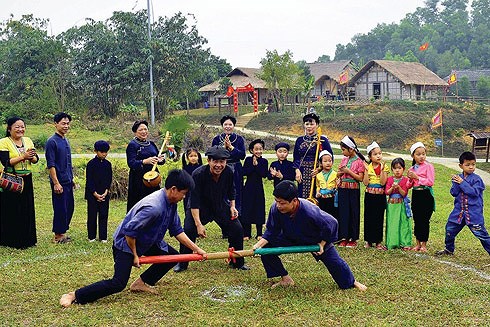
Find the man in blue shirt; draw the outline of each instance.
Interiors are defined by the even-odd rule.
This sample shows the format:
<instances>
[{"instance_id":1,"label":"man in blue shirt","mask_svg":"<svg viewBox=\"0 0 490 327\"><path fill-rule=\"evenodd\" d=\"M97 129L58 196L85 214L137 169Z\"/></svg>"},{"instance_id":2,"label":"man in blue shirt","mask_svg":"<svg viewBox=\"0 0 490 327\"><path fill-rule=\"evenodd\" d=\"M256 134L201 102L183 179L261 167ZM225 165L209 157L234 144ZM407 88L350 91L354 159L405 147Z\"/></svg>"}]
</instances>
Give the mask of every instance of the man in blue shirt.
<instances>
[{"instance_id":1,"label":"man in blue shirt","mask_svg":"<svg viewBox=\"0 0 490 327\"><path fill-rule=\"evenodd\" d=\"M322 261L337 284L341 289L356 288L362 291L367 290L366 286L356 281L347 263L340 257L333 244L337 239L338 222L335 218L307 200L298 198L298 189L293 181L281 181L274 189L273 193L275 201L271 207L266 226L266 231L261 239L253 246L253 250L264 247L277 247L311 245L319 244L320 251L312 254L317 261ZM280 281L276 283L271 287L294 285L294 281L284 267L278 255L262 255L261 259L268 278L281 277Z\"/></svg>"},{"instance_id":2,"label":"man in blue shirt","mask_svg":"<svg viewBox=\"0 0 490 327\"><path fill-rule=\"evenodd\" d=\"M114 233L113 255L114 261L114 276L110 279L100 281L63 295L59 301L62 306L67 307L76 302L82 304L92 302L98 299L124 290L130 277L132 266L140 268L139 257L143 255L147 256L160 255L174 255L180 253L166 243L163 238L168 229L170 235L175 237L179 242L202 256L206 252L193 243L183 231L177 211L177 203L183 199L189 190L194 189L194 181L188 173L182 170L171 170L165 181L165 189L158 190L147 196L134 205ZM162 263L152 265L145 271L130 286L131 291L156 293L153 287L176 263Z\"/></svg>"},{"instance_id":3,"label":"man in blue shirt","mask_svg":"<svg viewBox=\"0 0 490 327\"><path fill-rule=\"evenodd\" d=\"M73 189L74 185L70 144L66 138L70 125L72 119L70 115L63 112L60 112L54 115L54 121L56 130L55 134L47 140L45 148L45 153L50 179L51 191L52 189L53 221L54 243L65 243L71 241L70 237L66 235L68 229L74 212L74 202Z\"/></svg>"}]
</instances>

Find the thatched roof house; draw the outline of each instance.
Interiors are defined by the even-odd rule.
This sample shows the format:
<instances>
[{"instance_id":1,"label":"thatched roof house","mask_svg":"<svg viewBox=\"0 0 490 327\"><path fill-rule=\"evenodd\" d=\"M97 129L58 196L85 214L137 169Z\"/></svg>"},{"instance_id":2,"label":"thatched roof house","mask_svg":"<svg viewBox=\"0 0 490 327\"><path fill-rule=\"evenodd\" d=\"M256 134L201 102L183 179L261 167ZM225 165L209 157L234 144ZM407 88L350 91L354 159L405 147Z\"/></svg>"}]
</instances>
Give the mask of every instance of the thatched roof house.
<instances>
[{"instance_id":1,"label":"thatched roof house","mask_svg":"<svg viewBox=\"0 0 490 327\"><path fill-rule=\"evenodd\" d=\"M233 88L244 87L250 83L258 93L258 98L259 104L265 102L267 94L266 82L256 76L262 71L257 68L253 68L237 67L225 76L231 80ZM215 106L218 105L219 98L225 96L222 94L218 94L220 81L217 80L200 88L198 91L206 94L208 103ZM250 103L251 99L245 94L239 94L239 103Z\"/></svg>"},{"instance_id":2,"label":"thatched roof house","mask_svg":"<svg viewBox=\"0 0 490 327\"><path fill-rule=\"evenodd\" d=\"M351 60L342 60L338 61L334 61L322 63L318 62L314 63L309 63L307 64L310 69L310 73L314 76L315 80L315 87L312 91L312 96L325 96L336 95L339 85L339 78L342 73L347 72L348 74L348 78L355 75L357 72L353 66Z\"/></svg>"},{"instance_id":3,"label":"thatched roof house","mask_svg":"<svg viewBox=\"0 0 490 327\"><path fill-rule=\"evenodd\" d=\"M478 70L456 70L452 72L452 73L456 74L456 78L458 82L460 82L462 78L467 78L470 84L470 96L479 96L477 88L477 84L481 77L483 77L490 78L490 69L480 69ZM445 77L445 81L449 80L449 75Z\"/></svg>"},{"instance_id":4,"label":"thatched roof house","mask_svg":"<svg viewBox=\"0 0 490 327\"><path fill-rule=\"evenodd\" d=\"M402 99L417 100L423 98L431 98L436 96L438 91L448 86L447 82L443 80L433 72L420 63L416 62L406 62L383 60L372 60L362 67L358 73L350 79L349 85L355 87L355 93L356 99L368 99L372 98L377 99Z\"/></svg>"}]
</instances>

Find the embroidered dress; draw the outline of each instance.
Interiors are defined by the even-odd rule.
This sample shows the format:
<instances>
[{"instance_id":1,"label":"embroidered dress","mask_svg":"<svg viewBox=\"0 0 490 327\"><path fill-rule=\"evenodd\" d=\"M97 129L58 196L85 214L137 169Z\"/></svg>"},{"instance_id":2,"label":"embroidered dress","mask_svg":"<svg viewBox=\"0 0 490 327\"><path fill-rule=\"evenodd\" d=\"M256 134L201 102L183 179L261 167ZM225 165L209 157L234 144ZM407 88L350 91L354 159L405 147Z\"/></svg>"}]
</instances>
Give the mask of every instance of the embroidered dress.
<instances>
[{"instance_id":1,"label":"embroidered dress","mask_svg":"<svg viewBox=\"0 0 490 327\"><path fill-rule=\"evenodd\" d=\"M5 168L7 172L13 173L15 168L15 173L23 178L24 184L23 193L7 192L2 192L0 199L0 245L12 247L21 249L33 246L37 243L33 187L31 169L31 164L28 160L17 163L14 167ZM8 151L10 159L21 156L27 149L34 148L32 140L27 137L22 137L22 146L16 146L12 139L7 137L0 140L0 151Z\"/></svg>"},{"instance_id":2,"label":"embroidered dress","mask_svg":"<svg viewBox=\"0 0 490 327\"><path fill-rule=\"evenodd\" d=\"M340 179L340 184L338 188L338 195L339 215L338 219L339 225L339 240L343 239L356 241L359 239L360 211L360 183L352 178L349 174L337 174ZM351 169L354 173L358 174L364 172L364 166L363 162L359 157L355 156L351 158L344 156L339 166L345 166Z\"/></svg>"},{"instance_id":3,"label":"embroidered dress","mask_svg":"<svg viewBox=\"0 0 490 327\"><path fill-rule=\"evenodd\" d=\"M396 182L407 194L403 197L396 189L389 195L386 213L386 247L389 249L406 247L410 247L412 244L412 225L411 214L408 196L408 192L411 186L410 180L406 177L398 179L391 176L387 178L386 190L390 189Z\"/></svg>"},{"instance_id":4,"label":"embroidered dress","mask_svg":"<svg viewBox=\"0 0 490 327\"><path fill-rule=\"evenodd\" d=\"M305 135L298 138L295 143L293 154L293 167L300 170L302 175L302 182L298 186L298 193L300 198L308 198L310 193L312 179L311 174L316 160L317 136L316 134L311 136ZM319 151L326 150L333 154L328 138L323 135L320 136L321 142Z\"/></svg>"},{"instance_id":5,"label":"embroidered dress","mask_svg":"<svg viewBox=\"0 0 490 327\"><path fill-rule=\"evenodd\" d=\"M129 176L128 189L127 212L141 199L159 189L161 187L148 187L143 184L143 175L152 169L154 165L148 164L143 164L143 160L158 155L158 147L151 141L142 141L136 138L135 138L127 145L126 152L127 163L130 169Z\"/></svg>"}]
</instances>

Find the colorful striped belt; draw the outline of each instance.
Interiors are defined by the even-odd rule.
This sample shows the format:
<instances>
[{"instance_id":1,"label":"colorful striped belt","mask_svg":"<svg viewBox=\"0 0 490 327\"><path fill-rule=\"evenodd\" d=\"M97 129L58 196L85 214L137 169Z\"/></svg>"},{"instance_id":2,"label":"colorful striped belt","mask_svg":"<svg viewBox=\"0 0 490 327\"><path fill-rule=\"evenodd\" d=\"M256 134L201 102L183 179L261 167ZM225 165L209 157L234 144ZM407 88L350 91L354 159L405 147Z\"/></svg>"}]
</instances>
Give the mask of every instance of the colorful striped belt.
<instances>
[{"instance_id":1,"label":"colorful striped belt","mask_svg":"<svg viewBox=\"0 0 490 327\"><path fill-rule=\"evenodd\" d=\"M404 201L404 199L402 198L395 198L391 197L388 199L388 203L392 204L396 204L403 203Z\"/></svg>"},{"instance_id":2,"label":"colorful striped belt","mask_svg":"<svg viewBox=\"0 0 490 327\"><path fill-rule=\"evenodd\" d=\"M384 187L379 184L368 184L367 188L366 189L366 193L375 194L384 194Z\"/></svg>"},{"instance_id":3,"label":"colorful striped belt","mask_svg":"<svg viewBox=\"0 0 490 327\"><path fill-rule=\"evenodd\" d=\"M341 182L339 188L350 189L359 189L359 183L357 182Z\"/></svg>"}]
</instances>

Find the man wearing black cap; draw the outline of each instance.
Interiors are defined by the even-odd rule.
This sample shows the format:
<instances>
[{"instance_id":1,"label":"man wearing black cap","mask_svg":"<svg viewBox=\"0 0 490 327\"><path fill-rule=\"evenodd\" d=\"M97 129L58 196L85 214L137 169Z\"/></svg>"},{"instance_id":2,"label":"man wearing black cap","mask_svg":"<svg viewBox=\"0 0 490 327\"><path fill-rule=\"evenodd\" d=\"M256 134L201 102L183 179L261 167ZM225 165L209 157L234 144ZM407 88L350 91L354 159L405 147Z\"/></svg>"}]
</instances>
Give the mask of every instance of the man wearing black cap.
<instances>
[{"instance_id":1,"label":"man wearing black cap","mask_svg":"<svg viewBox=\"0 0 490 327\"><path fill-rule=\"evenodd\" d=\"M192 176L195 183L195 187L190 196L190 209L186 209L186 214L184 222L184 231L194 243L198 236L207 237L205 225L210 222L215 221L220 227L228 232L229 247L238 250L243 250L243 228L238 218L238 212L235 206L235 191L233 179L233 172L231 168L227 166L226 162L230 155L229 151L222 147L218 146L212 146L205 153L208 159L208 164L200 167L193 172ZM249 270L248 266L244 265L244 258L238 258L231 263L234 268L242 270ZM180 272L186 270L188 266L187 262L178 264L173 271ZM190 249L182 245L180 245L180 254L193 253Z\"/></svg>"},{"instance_id":2,"label":"man wearing black cap","mask_svg":"<svg viewBox=\"0 0 490 327\"><path fill-rule=\"evenodd\" d=\"M337 239L337 230L338 224L336 219L307 200L298 198L298 189L293 181L282 181L275 188L273 193L275 200L270 210L264 235L253 247L253 250L264 247L281 247L299 245L319 245L319 251L312 254L317 261L322 261L337 284L342 289L357 288L362 291L367 290L366 286L356 281L347 263L340 257L333 244ZM278 255L262 255L261 259L268 278L281 277L280 281L276 283L271 287L293 285L294 281L288 274Z\"/></svg>"}]
</instances>

